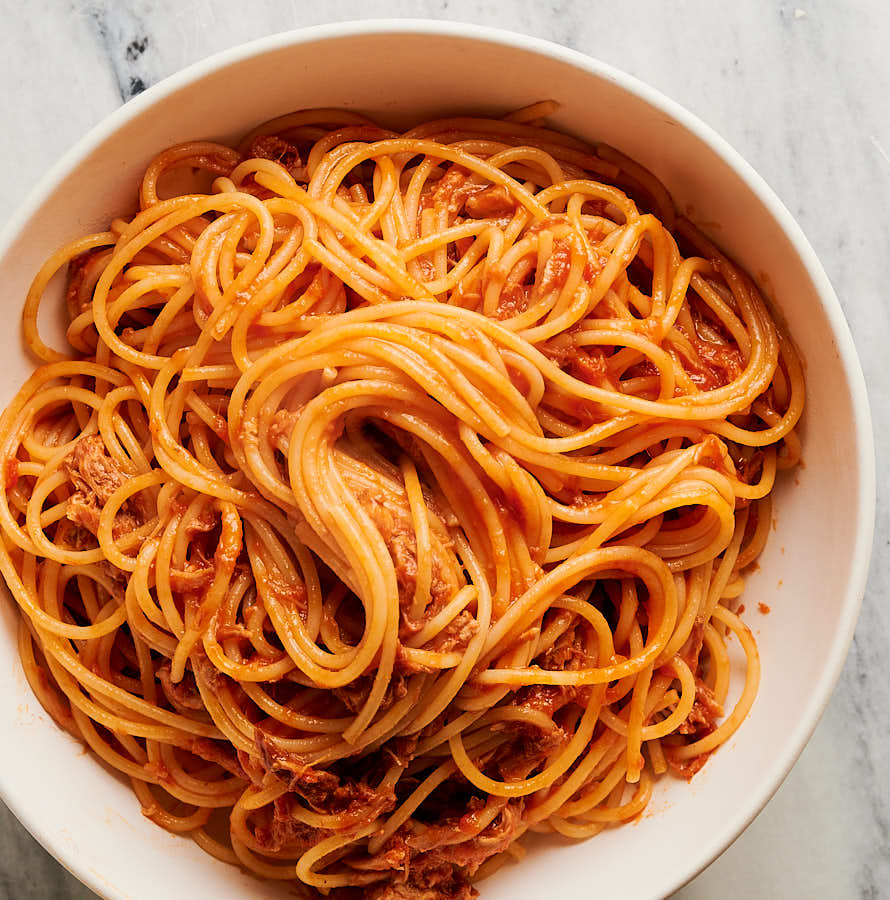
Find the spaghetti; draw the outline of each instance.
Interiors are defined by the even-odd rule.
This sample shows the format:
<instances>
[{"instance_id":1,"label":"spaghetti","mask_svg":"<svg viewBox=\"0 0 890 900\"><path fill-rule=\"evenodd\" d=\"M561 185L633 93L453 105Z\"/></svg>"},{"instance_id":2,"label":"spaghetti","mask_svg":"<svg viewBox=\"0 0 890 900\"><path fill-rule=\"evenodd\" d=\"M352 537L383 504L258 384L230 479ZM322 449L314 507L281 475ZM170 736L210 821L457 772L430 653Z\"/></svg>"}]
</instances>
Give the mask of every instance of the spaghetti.
<instances>
[{"instance_id":1,"label":"spaghetti","mask_svg":"<svg viewBox=\"0 0 890 900\"><path fill-rule=\"evenodd\" d=\"M36 278L23 311L26 342L42 362L0 419L2 572L21 611L20 653L31 688L54 719L130 781L146 816L229 863L315 891L375 898L462 898L476 894L470 883L522 851L521 836L544 830L579 839L636 817L646 807L656 777L670 770L689 778L742 723L756 695L760 670L754 639L738 615L743 576L765 546L776 472L797 464L804 384L797 352L748 277L676 211L663 185L612 147L587 145L541 124L554 107L543 102L500 119L450 118L394 133L353 112L323 109L292 113L258 127L237 148L195 141L163 151L144 172L137 213L55 252ZM47 284L67 264L67 351L52 349L38 334L37 313ZM744 650L744 685L730 704L731 634Z\"/></svg>"}]
</instances>

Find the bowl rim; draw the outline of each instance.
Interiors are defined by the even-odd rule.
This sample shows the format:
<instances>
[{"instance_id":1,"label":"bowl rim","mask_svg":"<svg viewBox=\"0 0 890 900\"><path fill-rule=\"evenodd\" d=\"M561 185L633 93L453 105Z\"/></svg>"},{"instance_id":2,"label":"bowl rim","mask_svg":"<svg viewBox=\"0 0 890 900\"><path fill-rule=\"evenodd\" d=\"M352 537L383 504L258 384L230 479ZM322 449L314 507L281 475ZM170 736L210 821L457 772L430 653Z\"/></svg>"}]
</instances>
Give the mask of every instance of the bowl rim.
<instances>
[{"instance_id":1,"label":"bowl rim","mask_svg":"<svg viewBox=\"0 0 890 900\"><path fill-rule=\"evenodd\" d=\"M503 29L460 21L410 18L381 18L352 20L302 27L268 35L212 54L168 76L108 114L74 143L35 185L0 230L0 258L4 257L23 229L53 191L100 144L128 122L139 117L165 97L190 84L227 67L275 51L314 42L362 36L404 35L459 38L493 43L568 64L610 82L662 110L722 159L742 180L783 230L813 284L835 339L841 367L848 378L853 419L857 474L855 541L849 564L849 576L841 607L841 626L835 633L831 648L796 730L785 738L782 751L760 778L747 803L733 811L713 832L709 842L701 846L659 891L664 898L692 880L736 840L778 790L811 737L834 691L851 645L867 583L873 540L876 505L876 464L872 422L864 375L843 310L827 275L799 224L765 180L723 137L692 112L642 80L596 58L545 39ZM74 876L105 900L128 900L124 891L103 881L72 849L56 843L28 803L27 794L18 791L13 774L0 766L0 797L33 837Z\"/></svg>"}]
</instances>

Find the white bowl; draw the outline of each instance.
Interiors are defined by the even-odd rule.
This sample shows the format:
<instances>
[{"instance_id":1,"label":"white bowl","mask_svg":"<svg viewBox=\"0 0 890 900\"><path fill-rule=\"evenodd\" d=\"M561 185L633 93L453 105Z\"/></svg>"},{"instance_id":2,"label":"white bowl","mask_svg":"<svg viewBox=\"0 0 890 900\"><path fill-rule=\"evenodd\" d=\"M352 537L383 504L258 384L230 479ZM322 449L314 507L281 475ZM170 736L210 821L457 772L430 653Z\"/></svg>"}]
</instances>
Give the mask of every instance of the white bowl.
<instances>
[{"instance_id":1,"label":"white bowl","mask_svg":"<svg viewBox=\"0 0 890 900\"><path fill-rule=\"evenodd\" d=\"M538 846L521 865L508 865L482 886L484 900L546 896L556 885L565 900L618 892L624 900L665 896L690 879L730 844L761 809L789 771L817 723L842 668L863 594L872 539L875 495L874 453L864 381L848 329L829 282L799 227L761 178L727 144L691 114L647 86L597 61L547 42L475 26L404 20L337 24L278 35L221 53L155 86L117 111L79 142L45 178L0 236L0 270L8 326L0 332L0 402L5 405L34 365L22 348L16 323L28 284L42 261L58 245L89 230L101 230L115 213L131 209L141 171L161 148L193 137L234 137L266 118L301 107L344 105L401 125L449 111L501 112L543 98L562 104L552 120L567 131L613 144L654 171L700 224L730 253L755 276L781 309L807 363L808 399L803 432L806 467L777 490L777 523L744 599L763 659L763 679L755 706L738 734L712 758L691 784L662 778L649 812L637 823L604 833L587 842ZM167 900L238 896L245 899L293 896L287 887L258 881L209 857L188 839L173 837L142 817L134 794L51 722L29 690L18 661L13 604L5 603L0 631L0 718L6 725L0 769L0 794L33 835L74 874L106 898L151 898L162 888ZM773 608L767 618L754 611L760 601Z\"/></svg>"}]
</instances>

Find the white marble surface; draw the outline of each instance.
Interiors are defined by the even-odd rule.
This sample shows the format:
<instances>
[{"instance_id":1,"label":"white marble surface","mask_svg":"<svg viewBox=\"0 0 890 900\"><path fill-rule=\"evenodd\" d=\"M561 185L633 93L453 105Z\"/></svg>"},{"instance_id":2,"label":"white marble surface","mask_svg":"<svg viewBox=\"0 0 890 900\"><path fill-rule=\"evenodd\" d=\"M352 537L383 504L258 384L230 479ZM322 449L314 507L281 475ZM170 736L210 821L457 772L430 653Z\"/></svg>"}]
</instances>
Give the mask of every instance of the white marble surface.
<instances>
[{"instance_id":1,"label":"white marble surface","mask_svg":"<svg viewBox=\"0 0 890 900\"><path fill-rule=\"evenodd\" d=\"M552 39L606 60L644 79L693 110L723 134L767 179L804 227L838 291L857 343L871 391L878 449L879 498L876 546L866 602L844 674L825 716L795 769L763 813L731 849L677 896L685 900L806 897L817 898L890 898L890 608L885 600L890 581L890 461L882 449L890 436L889 368L890 310L886 272L890 247L890 64L890 3L886 0L795 0L798 5L767 0L637 0L627 3L581 0L505 0L487 3L462 0L365 2L353 0L0 0L0 221L8 217L39 175L91 126L141 88L217 50L273 32L321 22L375 16L443 18L498 25ZM0 899L93 897L43 852L4 808L0 807Z\"/></svg>"}]
</instances>

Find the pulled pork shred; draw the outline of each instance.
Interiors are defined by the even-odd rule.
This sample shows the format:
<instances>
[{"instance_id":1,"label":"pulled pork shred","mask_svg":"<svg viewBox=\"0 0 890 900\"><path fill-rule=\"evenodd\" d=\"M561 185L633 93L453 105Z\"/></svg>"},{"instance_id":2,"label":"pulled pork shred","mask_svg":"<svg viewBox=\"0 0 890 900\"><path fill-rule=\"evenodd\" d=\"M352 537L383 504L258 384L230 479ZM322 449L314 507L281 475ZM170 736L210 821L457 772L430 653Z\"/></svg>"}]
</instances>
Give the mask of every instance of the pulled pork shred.
<instances>
[{"instance_id":1,"label":"pulled pork shred","mask_svg":"<svg viewBox=\"0 0 890 900\"><path fill-rule=\"evenodd\" d=\"M65 470L75 490L69 498L66 514L69 520L93 533L97 534L101 510L114 492L126 483L128 476L106 451L102 437L94 434L80 439L64 463ZM133 500L127 500L116 515L112 530L115 539L133 531L141 524L141 515Z\"/></svg>"}]
</instances>

